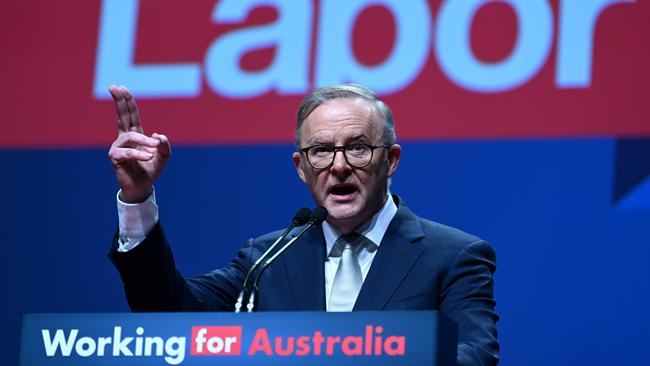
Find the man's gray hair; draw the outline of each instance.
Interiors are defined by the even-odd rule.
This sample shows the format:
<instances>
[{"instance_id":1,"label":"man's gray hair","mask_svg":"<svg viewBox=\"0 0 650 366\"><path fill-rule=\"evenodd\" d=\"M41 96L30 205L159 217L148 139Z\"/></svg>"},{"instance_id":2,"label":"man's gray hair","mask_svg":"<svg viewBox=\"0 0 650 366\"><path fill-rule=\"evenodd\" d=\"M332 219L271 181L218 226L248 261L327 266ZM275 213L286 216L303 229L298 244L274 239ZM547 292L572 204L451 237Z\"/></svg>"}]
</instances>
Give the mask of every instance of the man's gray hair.
<instances>
[{"instance_id":1,"label":"man's gray hair","mask_svg":"<svg viewBox=\"0 0 650 366\"><path fill-rule=\"evenodd\" d=\"M301 128L305 120L315 109L331 100L343 98L351 99L358 98L366 101L373 105L383 121L383 133L384 143L392 144L396 144L396 136L394 126L393 114L389 107L382 101L377 96L373 91L359 84L342 84L315 89L305 97L298 111L295 135L295 144L300 149Z\"/></svg>"}]
</instances>

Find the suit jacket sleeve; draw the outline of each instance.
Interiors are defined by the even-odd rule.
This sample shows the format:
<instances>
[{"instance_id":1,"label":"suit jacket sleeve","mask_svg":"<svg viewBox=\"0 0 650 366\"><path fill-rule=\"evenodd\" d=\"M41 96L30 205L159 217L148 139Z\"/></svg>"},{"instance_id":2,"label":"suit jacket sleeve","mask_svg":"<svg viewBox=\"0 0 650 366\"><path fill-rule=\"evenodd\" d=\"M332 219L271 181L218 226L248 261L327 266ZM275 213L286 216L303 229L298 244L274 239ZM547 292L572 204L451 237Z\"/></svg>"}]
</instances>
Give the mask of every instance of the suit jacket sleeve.
<instances>
[{"instance_id":1,"label":"suit jacket sleeve","mask_svg":"<svg viewBox=\"0 0 650 366\"><path fill-rule=\"evenodd\" d=\"M115 235L109 257L120 273L128 303L132 311L142 312L147 311L226 311L233 310L235 301L251 262L251 255L256 252L252 239L239 252L236 258L227 266L204 275L185 279L177 269L172 252L160 224L157 224L142 243L130 251L123 253L116 251L118 234Z\"/></svg>"},{"instance_id":2,"label":"suit jacket sleeve","mask_svg":"<svg viewBox=\"0 0 650 366\"><path fill-rule=\"evenodd\" d=\"M458 323L459 329L458 365L496 365L498 361L499 345L497 341L496 323L499 317L495 312L495 306L493 286L493 277L496 267L496 256L491 246L485 242L479 240L468 245L457 255L450 267L441 289L441 302L440 311L448 316Z\"/></svg>"}]
</instances>

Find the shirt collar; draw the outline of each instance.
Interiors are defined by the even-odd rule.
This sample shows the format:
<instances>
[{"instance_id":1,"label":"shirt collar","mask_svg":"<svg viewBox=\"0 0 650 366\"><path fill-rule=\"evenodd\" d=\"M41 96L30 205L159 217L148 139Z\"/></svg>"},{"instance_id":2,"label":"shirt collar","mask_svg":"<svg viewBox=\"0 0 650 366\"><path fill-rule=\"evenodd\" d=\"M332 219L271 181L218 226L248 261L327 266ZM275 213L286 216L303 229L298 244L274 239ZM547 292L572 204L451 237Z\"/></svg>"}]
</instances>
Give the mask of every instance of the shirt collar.
<instances>
[{"instance_id":1,"label":"shirt collar","mask_svg":"<svg viewBox=\"0 0 650 366\"><path fill-rule=\"evenodd\" d=\"M397 207L391 195L388 194L386 202L382 209L372 217L368 223L364 225L357 231L371 241L378 247L380 244L390 223L397 211ZM322 225L328 257L336 241L341 234L325 220Z\"/></svg>"}]
</instances>

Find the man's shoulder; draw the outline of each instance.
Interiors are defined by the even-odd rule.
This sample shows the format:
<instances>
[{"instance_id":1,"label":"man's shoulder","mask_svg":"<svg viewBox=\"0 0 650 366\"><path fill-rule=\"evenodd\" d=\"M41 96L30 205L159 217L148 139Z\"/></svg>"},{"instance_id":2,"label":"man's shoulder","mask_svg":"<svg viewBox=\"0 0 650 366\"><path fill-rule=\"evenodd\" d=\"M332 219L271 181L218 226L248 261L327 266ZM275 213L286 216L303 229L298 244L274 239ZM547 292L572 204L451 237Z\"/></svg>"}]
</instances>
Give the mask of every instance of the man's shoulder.
<instances>
[{"instance_id":1,"label":"man's shoulder","mask_svg":"<svg viewBox=\"0 0 650 366\"><path fill-rule=\"evenodd\" d=\"M471 247L481 247L490 252L494 252L490 244L481 238L457 228L424 218L414 213L401 201L398 213L404 221L411 221L411 226L414 226L421 230L419 240L425 247L448 252L453 252L457 253Z\"/></svg>"},{"instance_id":2,"label":"man's shoulder","mask_svg":"<svg viewBox=\"0 0 650 366\"><path fill-rule=\"evenodd\" d=\"M458 228L420 217L418 217L420 225L427 239L437 241L442 241L456 243L463 245L465 245L483 240L480 237L466 232Z\"/></svg>"},{"instance_id":3,"label":"man's shoulder","mask_svg":"<svg viewBox=\"0 0 650 366\"><path fill-rule=\"evenodd\" d=\"M496 254L494 249L490 243L475 235L466 232L457 228L419 217L416 216L418 223L422 230L423 236L417 242L424 246L424 255L446 263L453 263L459 258L471 257L485 259L496 263Z\"/></svg>"}]
</instances>

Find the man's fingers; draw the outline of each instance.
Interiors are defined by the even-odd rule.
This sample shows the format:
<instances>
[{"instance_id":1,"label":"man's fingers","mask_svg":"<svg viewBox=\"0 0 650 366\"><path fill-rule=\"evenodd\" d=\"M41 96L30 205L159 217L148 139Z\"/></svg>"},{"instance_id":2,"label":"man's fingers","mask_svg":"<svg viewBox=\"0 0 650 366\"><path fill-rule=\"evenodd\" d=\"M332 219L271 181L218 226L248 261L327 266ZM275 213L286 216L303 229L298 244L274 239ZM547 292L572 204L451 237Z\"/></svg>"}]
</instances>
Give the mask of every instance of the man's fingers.
<instances>
[{"instance_id":1,"label":"man's fingers","mask_svg":"<svg viewBox=\"0 0 650 366\"><path fill-rule=\"evenodd\" d=\"M114 144L115 146L120 147L130 147L128 148L139 146L153 147L154 148L158 147L161 143L160 139L149 137L137 132L130 131L130 132L121 133L118 137Z\"/></svg>"},{"instance_id":2,"label":"man's fingers","mask_svg":"<svg viewBox=\"0 0 650 366\"><path fill-rule=\"evenodd\" d=\"M153 153L132 148L127 148L114 146L110 149L109 153L109 157L115 165L129 160L148 161L152 159L154 155Z\"/></svg>"},{"instance_id":3,"label":"man's fingers","mask_svg":"<svg viewBox=\"0 0 650 366\"><path fill-rule=\"evenodd\" d=\"M120 89L125 98L129 116L130 121L130 125L129 130L138 132L143 133L143 131L140 119L139 111L136 104L135 99L129 91L123 86L119 86Z\"/></svg>"},{"instance_id":4,"label":"man's fingers","mask_svg":"<svg viewBox=\"0 0 650 366\"><path fill-rule=\"evenodd\" d=\"M157 148L162 157L166 158L170 156L171 154L171 147L168 139L165 135L156 133L155 132L152 136L152 137L159 140L160 142Z\"/></svg>"},{"instance_id":5,"label":"man's fingers","mask_svg":"<svg viewBox=\"0 0 650 366\"><path fill-rule=\"evenodd\" d=\"M139 146L138 148L139 150L148 152L153 154L157 154L158 153L158 149L155 147Z\"/></svg>"},{"instance_id":6,"label":"man's fingers","mask_svg":"<svg viewBox=\"0 0 650 366\"><path fill-rule=\"evenodd\" d=\"M118 127L120 131L125 132L129 131L131 123L126 100L122 89L114 85L109 86L109 91L113 98L115 106L118 119Z\"/></svg>"},{"instance_id":7,"label":"man's fingers","mask_svg":"<svg viewBox=\"0 0 650 366\"><path fill-rule=\"evenodd\" d=\"M115 161L120 162L131 159L140 160L149 160L157 154L164 158L168 158L171 154L171 148L168 140L165 135L154 133L151 137L132 131L120 133L120 134L113 144L109 152L109 157Z\"/></svg>"}]
</instances>

